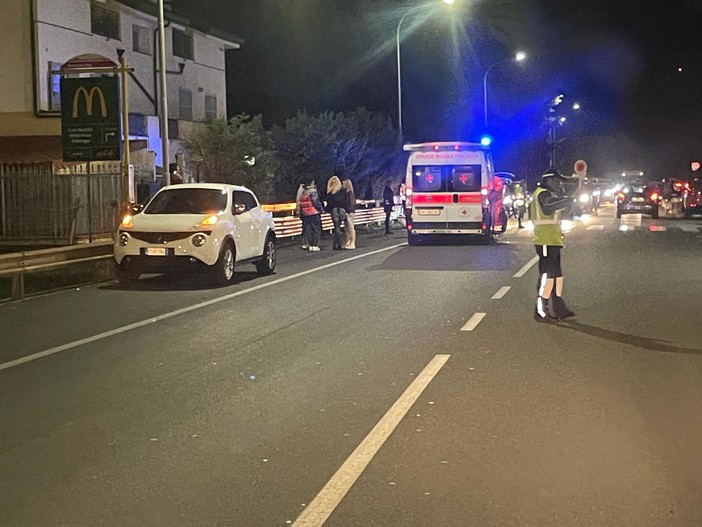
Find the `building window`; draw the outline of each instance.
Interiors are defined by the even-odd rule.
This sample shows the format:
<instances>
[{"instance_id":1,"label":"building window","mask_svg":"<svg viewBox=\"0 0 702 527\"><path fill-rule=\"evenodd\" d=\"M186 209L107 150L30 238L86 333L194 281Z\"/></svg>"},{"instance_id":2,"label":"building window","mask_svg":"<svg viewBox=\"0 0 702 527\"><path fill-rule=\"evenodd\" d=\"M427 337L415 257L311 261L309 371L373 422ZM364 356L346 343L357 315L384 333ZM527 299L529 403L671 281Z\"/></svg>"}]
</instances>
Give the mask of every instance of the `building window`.
<instances>
[{"instance_id":1,"label":"building window","mask_svg":"<svg viewBox=\"0 0 702 527\"><path fill-rule=\"evenodd\" d=\"M48 62L48 73L49 81L48 85L49 91L48 97L49 107L49 111L56 112L61 111L60 75L51 72L61 69L62 64L58 62Z\"/></svg>"},{"instance_id":2,"label":"building window","mask_svg":"<svg viewBox=\"0 0 702 527\"><path fill-rule=\"evenodd\" d=\"M180 135L179 134L179 124L178 120L174 119L168 119L168 139L179 139Z\"/></svg>"},{"instance_id":3,"label":"building window","mask_svg":"<svg viewBox=\"0 0 702 527\"><path fill-rule=\"evenodd\" d=\"M205 112L205 119L210 118L215 119L217 116L217 97L214 95L206 95L204 100Z\"/></svg>"},{"instance_id":4,"label":"building window","mask_svg":"<svg viewBox=\"0 0 702 527\"><path fill-rule=\"evenodd\" d=\"M105 7L92 3L91 6L91 32L94 34L101 35L111 39L120 40L120 16L118 12L107 9Z\"/></svg>"},{"instance_id":5,"label":"building window","mask_svg":"<svg viewBox=\"0 0 702 527\"><path fill-rule=\"evenodd\" d=\"M147 137L148 133L147 120L145 115L138 113L129 113L128 117L129 135L132 136Z\"/></svg>"},{"instance_id":6,"label":"building window","mask_svg":"<svg viewBox=\"0 0 702 527\"><path fill-rule=\"evenodd\" d=\"M151 35L152 31L148 28L142 26L132 25L132 31L133 51L136 52L146 54L151 54Z\"/></svg>"},{"instance_id":7,"label":"building window","mask_svg":"<svg viewBox=\"0 0 702 527\"><path fill-rule=\"evenodd\" d=\"M175 56L187 59L193 59L193 49L192 36L180 30L174 28L172 31L172 44L174 57Z\"/></svg>"},{"instance_id":8,"label":"building window","mask_svg":"<svg viewBox=\"0 0 702 527\"><path fill-rule=\"evenodd\" d=\"M180 119L187 120L193 120L192 105L192 91L180 88L179 91L179 115Z\"/></svg>"}]
</instances>

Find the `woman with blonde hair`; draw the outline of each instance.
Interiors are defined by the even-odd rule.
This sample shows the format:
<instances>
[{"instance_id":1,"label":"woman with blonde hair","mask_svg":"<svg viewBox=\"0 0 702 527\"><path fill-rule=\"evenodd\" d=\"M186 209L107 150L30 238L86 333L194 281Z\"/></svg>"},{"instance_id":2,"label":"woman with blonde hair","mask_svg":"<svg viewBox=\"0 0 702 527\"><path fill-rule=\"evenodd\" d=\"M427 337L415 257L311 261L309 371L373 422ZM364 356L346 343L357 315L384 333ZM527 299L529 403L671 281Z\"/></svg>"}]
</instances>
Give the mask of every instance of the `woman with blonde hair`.
<instances>
[{"instance_id":1,"label":"woman with blonde hair","mask_svg":"<svg viewBox=\"0 0 702 527\"><path fill-rule=\"evenodd\" d=\"M342 182L342 187L346 190L347 200L345 210L347 214L345 231L346 229L346 242L343 249L356 249L356 236L354 224L354 217L356 200L352 182L349 178L344 178Z\"/></svg>"},{"instance_id":2,"label":"woman with blonde hair","mask_svg":"<svg viewBox=\"0 0 702 527\"><path fill-rule=\"evenodd\" d=\"M328 181L327 186L327 202L326 211L331 214L334 227L333 232L333 249L338 250L342 249L343 233L340 225L346 222L346 208L347 200L346 196L347 192L342 187L341 180L337 175L333 175Z\"/></svg>"}]
</instances>

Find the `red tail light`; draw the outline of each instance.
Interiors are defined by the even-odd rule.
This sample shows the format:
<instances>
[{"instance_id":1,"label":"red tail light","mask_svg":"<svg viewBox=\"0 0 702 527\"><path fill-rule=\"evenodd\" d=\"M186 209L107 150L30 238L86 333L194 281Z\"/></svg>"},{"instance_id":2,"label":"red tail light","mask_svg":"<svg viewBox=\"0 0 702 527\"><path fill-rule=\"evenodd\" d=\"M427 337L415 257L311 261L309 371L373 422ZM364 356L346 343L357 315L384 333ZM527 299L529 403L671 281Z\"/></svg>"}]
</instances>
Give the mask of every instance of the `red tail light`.
<instances>
[{"instance_id":1,"label":"red tail light","mask_svg":"<svg viewBox=\"0 0 702 527\"><path fill-rule=\"evenodd\" d=\"M622 192L619 192L617 196L617 197L620 201L623 200L624 200L625 196L626 195Z\"/></svg>"},{"instance_id":2,"label":"red tail light","mask_svg":"<svg viewBox=\"0 0 702 527\"><path fill-rule=\"evenodd\" d=\"M657 201L659 197L659 194L656 192L652 192L650 196L651 201Z\"/></svg>"},{"instance_id":3,"label":"red tail light","mask_svg":"<svg viewBox=\"0 0 702 527\"><path fill-rule=\"evenodd\" d=\"M407 223L407 230L411 230L412 229L412 225L411 223Z\"/></svg>"}]
</instances>

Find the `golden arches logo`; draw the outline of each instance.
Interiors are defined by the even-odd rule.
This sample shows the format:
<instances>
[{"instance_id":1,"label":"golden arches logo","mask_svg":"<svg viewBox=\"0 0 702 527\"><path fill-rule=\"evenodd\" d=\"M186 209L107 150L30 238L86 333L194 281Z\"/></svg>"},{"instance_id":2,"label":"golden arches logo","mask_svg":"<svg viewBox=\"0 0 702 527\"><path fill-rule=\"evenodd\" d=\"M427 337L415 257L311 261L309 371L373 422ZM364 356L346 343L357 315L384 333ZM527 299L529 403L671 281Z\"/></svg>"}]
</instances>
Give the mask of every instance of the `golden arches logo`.
<instances>
[{"instance_id":1,"label":"golden arches logo","mask_svg":"<svg viewBox=\"0 0 702 527\"><path fill-rule=\"evenodd\" d=\"M72 114L73 119L78 117L78 103L81 92L85 101L87 115L92 115L93 107L93 99L96 93L99 97L100 109L100 115L105 119L107 115L107 107L104 95L102 91L98 86L94 86L88 91L85 87L81 86L75 92L73 97Z\"/></svg>"}]
</instances>

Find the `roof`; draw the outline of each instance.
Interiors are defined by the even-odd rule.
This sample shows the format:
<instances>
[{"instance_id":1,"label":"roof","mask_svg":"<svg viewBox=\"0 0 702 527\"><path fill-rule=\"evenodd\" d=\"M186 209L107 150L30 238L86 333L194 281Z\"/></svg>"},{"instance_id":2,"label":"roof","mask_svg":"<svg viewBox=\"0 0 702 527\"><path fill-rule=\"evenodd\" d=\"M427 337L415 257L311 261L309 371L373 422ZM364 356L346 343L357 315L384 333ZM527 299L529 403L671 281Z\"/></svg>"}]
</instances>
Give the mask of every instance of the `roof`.
<instances>
[{"instance_id":1,"label":"roof","mask_svg":"<svg viewBox=\"0 0 702 527\"><path fill-rule=\"evenodd\" d=\"M193 18L182 13L171 10L167 10L163 13L165 19L197 30L203 33L235 45L239 46L244 43L244 39L227 31L214 27L206 21ZM116 0L121 4L158 18L158 7L155 1L141 0Z\"/></svg>"}]
</instances>

